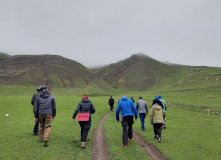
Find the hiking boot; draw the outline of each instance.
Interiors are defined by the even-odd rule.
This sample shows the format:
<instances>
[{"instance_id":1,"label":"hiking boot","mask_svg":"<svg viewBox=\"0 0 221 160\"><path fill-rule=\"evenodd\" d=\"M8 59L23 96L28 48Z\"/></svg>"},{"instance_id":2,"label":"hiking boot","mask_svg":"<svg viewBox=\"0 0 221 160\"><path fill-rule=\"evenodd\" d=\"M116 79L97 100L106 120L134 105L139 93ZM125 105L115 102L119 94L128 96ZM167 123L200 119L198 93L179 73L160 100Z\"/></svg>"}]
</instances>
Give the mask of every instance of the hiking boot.
<instances>
[{"instance_id":1,"label":"hiking boot","mask_svg":"<svg viewBox=\"0 0 221 160\"><path fill-rule=\"evenodd\" d=\"M161 143L161 138L158 138L158 142Z\"/></svg>"},{"instance_id":2,"label":"hiking boot","mask_svg":"<svg viewBox=\"0 0 221 160\"><path fill-rule=\"evenodd\" d=\"M155 134L154 139L158 139L158 135L156 135Z\"/></svg>"},{"instance_id":3,"label":"hiking boot","mask_svg":"<svg viewBox=\"0 0 221 160\"><path fill-rule=\"evenodd\" d=\"M86 148L86 142L81 142L81 146L82 148Z\"/></svg>"},{"instance_id":4,"label":"hiking boot","mask_svg":"<svg viewBox=\"0 0 221 160\"><path fill-rule=\"evenodd\" d=\"M123 145L122 143L122 147L127 147L127 145Z\"/></svg>"},{"instance_id":5,"label":"hiking boot","mask_svg":"<svg viewBox=\"0 0 221 160\"><path fill-rule=\"evenodd\" d=\"M44 147L47 147L48 145L48 141L44 141Z\"/></svg>"},{"instance_id":6,"label":"hiking boot","mask_svg":"<svg viewBox=\"0 0 221 160\"><path fill-rule=\"evenodd\" d=\"M133 138L128 141L130 142L134 141L133 140Z\"/></svg>"},{"instance_id":7,"label":"hiking boot","mask_svg":"<svg viewBox=\"0 0 221 160\"><path fill-rule=\"evenodd\" d=\"M34 133L33 131L33 136L38 136L38 133Z\"/></svg>"}]
</instances>

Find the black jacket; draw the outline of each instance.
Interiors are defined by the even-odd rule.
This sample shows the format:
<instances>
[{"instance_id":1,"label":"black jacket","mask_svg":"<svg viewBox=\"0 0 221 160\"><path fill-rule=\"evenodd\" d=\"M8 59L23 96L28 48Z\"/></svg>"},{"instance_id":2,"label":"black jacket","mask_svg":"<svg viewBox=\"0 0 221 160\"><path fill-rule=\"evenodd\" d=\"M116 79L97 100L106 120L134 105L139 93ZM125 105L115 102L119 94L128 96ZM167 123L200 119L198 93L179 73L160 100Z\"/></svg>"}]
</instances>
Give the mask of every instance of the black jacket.
<instances>
[{"instance_id":1,"label":"black jacket","mask_svg":"<svg viewBox=\"0 0 221 160\"><path fill-rule=\"evenodd\" d=\"M45 93L41 95L36 99L35 105L34 103L35 109L35 118L38 118L40 114L41 115L52 115L54 118L56 115L56 105L55 100L53 96L50 95L52 94L46 93Z\"/></svg>"},{"instance_id":2,"label":"black jacket","mask_svg":"<svg viewBox=\"0 0 221 160\"><path fill-rule=\"evenodd\" d=\"M75 110L74 115L73 113L72 119L76 119L75 118L79 112L80 110L80 113L89 113L89 117L91 117L91 114L95 113L95 111L96 111L94 106L92 102L88 99L82 99L81 102L80 102Z\"/></svg>"},{"instance_id":3,"label":"black jacket","mask_svg":"<svg viewBox=\"0 0 221 160\"><path fill-rule=\"evenodd\" d=\"M111 98L109 100L109 105L112 104L114 104L114 100L115 99Z\"/></svg>"}]
</instances>

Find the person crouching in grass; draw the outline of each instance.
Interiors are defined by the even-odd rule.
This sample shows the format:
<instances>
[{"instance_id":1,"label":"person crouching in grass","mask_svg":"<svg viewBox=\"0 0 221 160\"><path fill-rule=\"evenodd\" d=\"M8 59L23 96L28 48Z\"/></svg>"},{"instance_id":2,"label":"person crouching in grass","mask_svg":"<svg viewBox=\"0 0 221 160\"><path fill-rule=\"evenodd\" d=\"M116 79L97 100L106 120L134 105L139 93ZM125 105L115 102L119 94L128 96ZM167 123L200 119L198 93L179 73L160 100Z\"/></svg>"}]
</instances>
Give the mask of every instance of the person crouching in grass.
<instances>
[{"instance_id":1,"label":"person crouching in grass","mask_svg":"<svg viewBox=\"0 0 221 160\"><path fill-rule=\"evenodd\" d=\"M36 99L35 108L35 122L37 122L39 117L40 127L39 136L39 140L40 142L44 141L44 146L46 147L48 146L48 142L51 130L52 123L52 119L55 119L56 113L56 105L54 97L50 94L46 87L45 87L41 89L43 91L39 94L41 95Z\"/></svg>"}]
</instances>

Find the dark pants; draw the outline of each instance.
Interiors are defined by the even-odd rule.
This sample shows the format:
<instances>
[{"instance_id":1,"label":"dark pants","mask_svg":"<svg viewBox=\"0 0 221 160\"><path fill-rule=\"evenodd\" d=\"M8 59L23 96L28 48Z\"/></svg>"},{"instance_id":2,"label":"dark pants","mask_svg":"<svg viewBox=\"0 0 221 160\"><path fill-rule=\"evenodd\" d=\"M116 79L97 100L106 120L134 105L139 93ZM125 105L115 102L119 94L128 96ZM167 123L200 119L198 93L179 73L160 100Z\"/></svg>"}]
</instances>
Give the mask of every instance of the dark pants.
<instances>
[{"instance_id":1,"label":"dark pants","mask_svg":"<svg viewBox=\"0 0 221 160\"><path fill-rule=\"evenodd\" d=\"M35 121L35 125L34 128L33 133L38 134L39 130L39 119L36 123Z\"/></svg>"},{"instance_id":2,"label":"dark pants","mask_svg":"<svg viewBox=\"0 0 221 160\"><path fill-rule=\"evenodd\" d=\"M160 139L161 137L162 123L157 123L153 124L153 126L155 135L159 135L158 136Z\"/></svg>"},{"instance_id":3,"label":"dark pants","mask_svg":"<svg viewBox=\"0 0 221 160\"><path fill-rule=\"evenodd\" d=\"M163 115L164 123L164 128L166 128L166 113L164 111Z\"/></svg>"},{"instance_id":4,"label":"dark pants","mask_svg":"<svg viewBox=\"0 0 221 160\"><path fill-rule=\"evenodd\" d=\"M110 110L113 111L113 105L115 104L110 104Z\"/></svg>"},{"instance_id":5,"label":"dark pants","mask_svg":"<svg viewBox=\"0 0 221 160\"><path fill-rule=\"evenodd\" d=\"M123 128L122 138L123 144L123 145L127 145L128 143L128 138L131 139L133 138L132 128L133 122L134 124L133 117L134 116L126 116L122 118L122 120L121 124Z\"/></svg>"},{"instance_id":6,"label":"dark pants","mask_svg":"<svg viewBox=\"0 0 221 160\"><path fill-rule=\"evenodd\" d=\"M91 122L91 118L89 118L89 121L79 121L79 124L81 128L81 142L86 142L86 140L88 135L89 129L90 131Z\"/></svg>"},{"instance_id":7,"label":"dark pants","mask_svg":"<svg viewBox=\"0 0 221 160\"><path fill-rule=\"evenodd\" d=\"M139 113L139 115L141 123L141 128L144 132L145 130L145 126L144 125L146 114L147 113Z\"/></svg>"}]
</instances>

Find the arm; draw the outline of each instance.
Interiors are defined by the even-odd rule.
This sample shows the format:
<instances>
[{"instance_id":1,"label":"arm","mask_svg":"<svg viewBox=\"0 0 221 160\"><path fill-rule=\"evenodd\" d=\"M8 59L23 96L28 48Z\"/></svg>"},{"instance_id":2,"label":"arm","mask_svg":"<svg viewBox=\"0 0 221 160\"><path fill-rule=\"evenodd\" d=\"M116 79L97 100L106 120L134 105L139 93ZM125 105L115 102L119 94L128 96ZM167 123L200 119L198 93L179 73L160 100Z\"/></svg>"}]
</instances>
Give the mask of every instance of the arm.
<instances>
[{"instance_id":1,"label":"arm","mask_svg":"<svg viewBox=\"0 0 221 160\"><path fill-rule=\"evenodd\" d=\"M137 110L133 102L130 104L132 104L132 108L134 112L136 121L138 117Z\"/></svg>"},{"instance_id":2,"label":"arm","mask_svg":"<svg viewBox=\"0 0 221 160\"><path fill-rule=\"evenodd\" d=\"M52 99L52 118L54 119L56 116L56 103L54 97Z\"/></svg>"},{"instance_id":3,"label":"arm","mask_svg":"<svg viewBox=\"0 0 221 160\"><path fill-rule=\"evenodd\" d=\"M145 102L146 114L148 117L148 108L146 103Z\"/></svg>"},{"instance_id":4,"label":"arm","mask_svg":"<svg viewBox=\"0 0 221 160\"><path fill-rule=\"evenodd\" d=\"M34 110L35 116L35 118L38 118L39 116L38 114L39 110L39 98L37 98L35 103L34 106L35 112Z\"/></svg>"},{"instance_id":5,"label":"arm","mask_svg":"<svg viewBox=\"0 0 221 160\"><path fill-rule=\"evenodd\" d=\"M154 115L153 111L153 107L151 107L150 114L150 122L152 126L153 118L153 113Z\"/></svg>"},{"instance_id":6,"label":"arm","mask_svg":"<svg viewBox=\"0 0 221 160\"><path fill-rule=\"evenodd\" d=\"M76 119L75 118L78 113L80 109L80 102L75 110L74 115L73 113L72 119Z\"/></svg>"},{"instance_id":7,"label":"arm","mask_svg":"<svg viewBox=\"0 0 221 160\"><path fill-rule=\"evenodd\" d=\"M95 113L95 111L96 111L94 106L92 102L91 105L92 103L91 108L91 114Z\"/></svg>"},{"instance_id":8,"label":"arm","mask_svg":"<svg viewBox=\"0 0 221 160\"><path fill-rule=\"evenodd\" d=\"M119 102L116 110L116 119L119 123L119 112L121 108Z\"/></svg>"}]
</instances>

